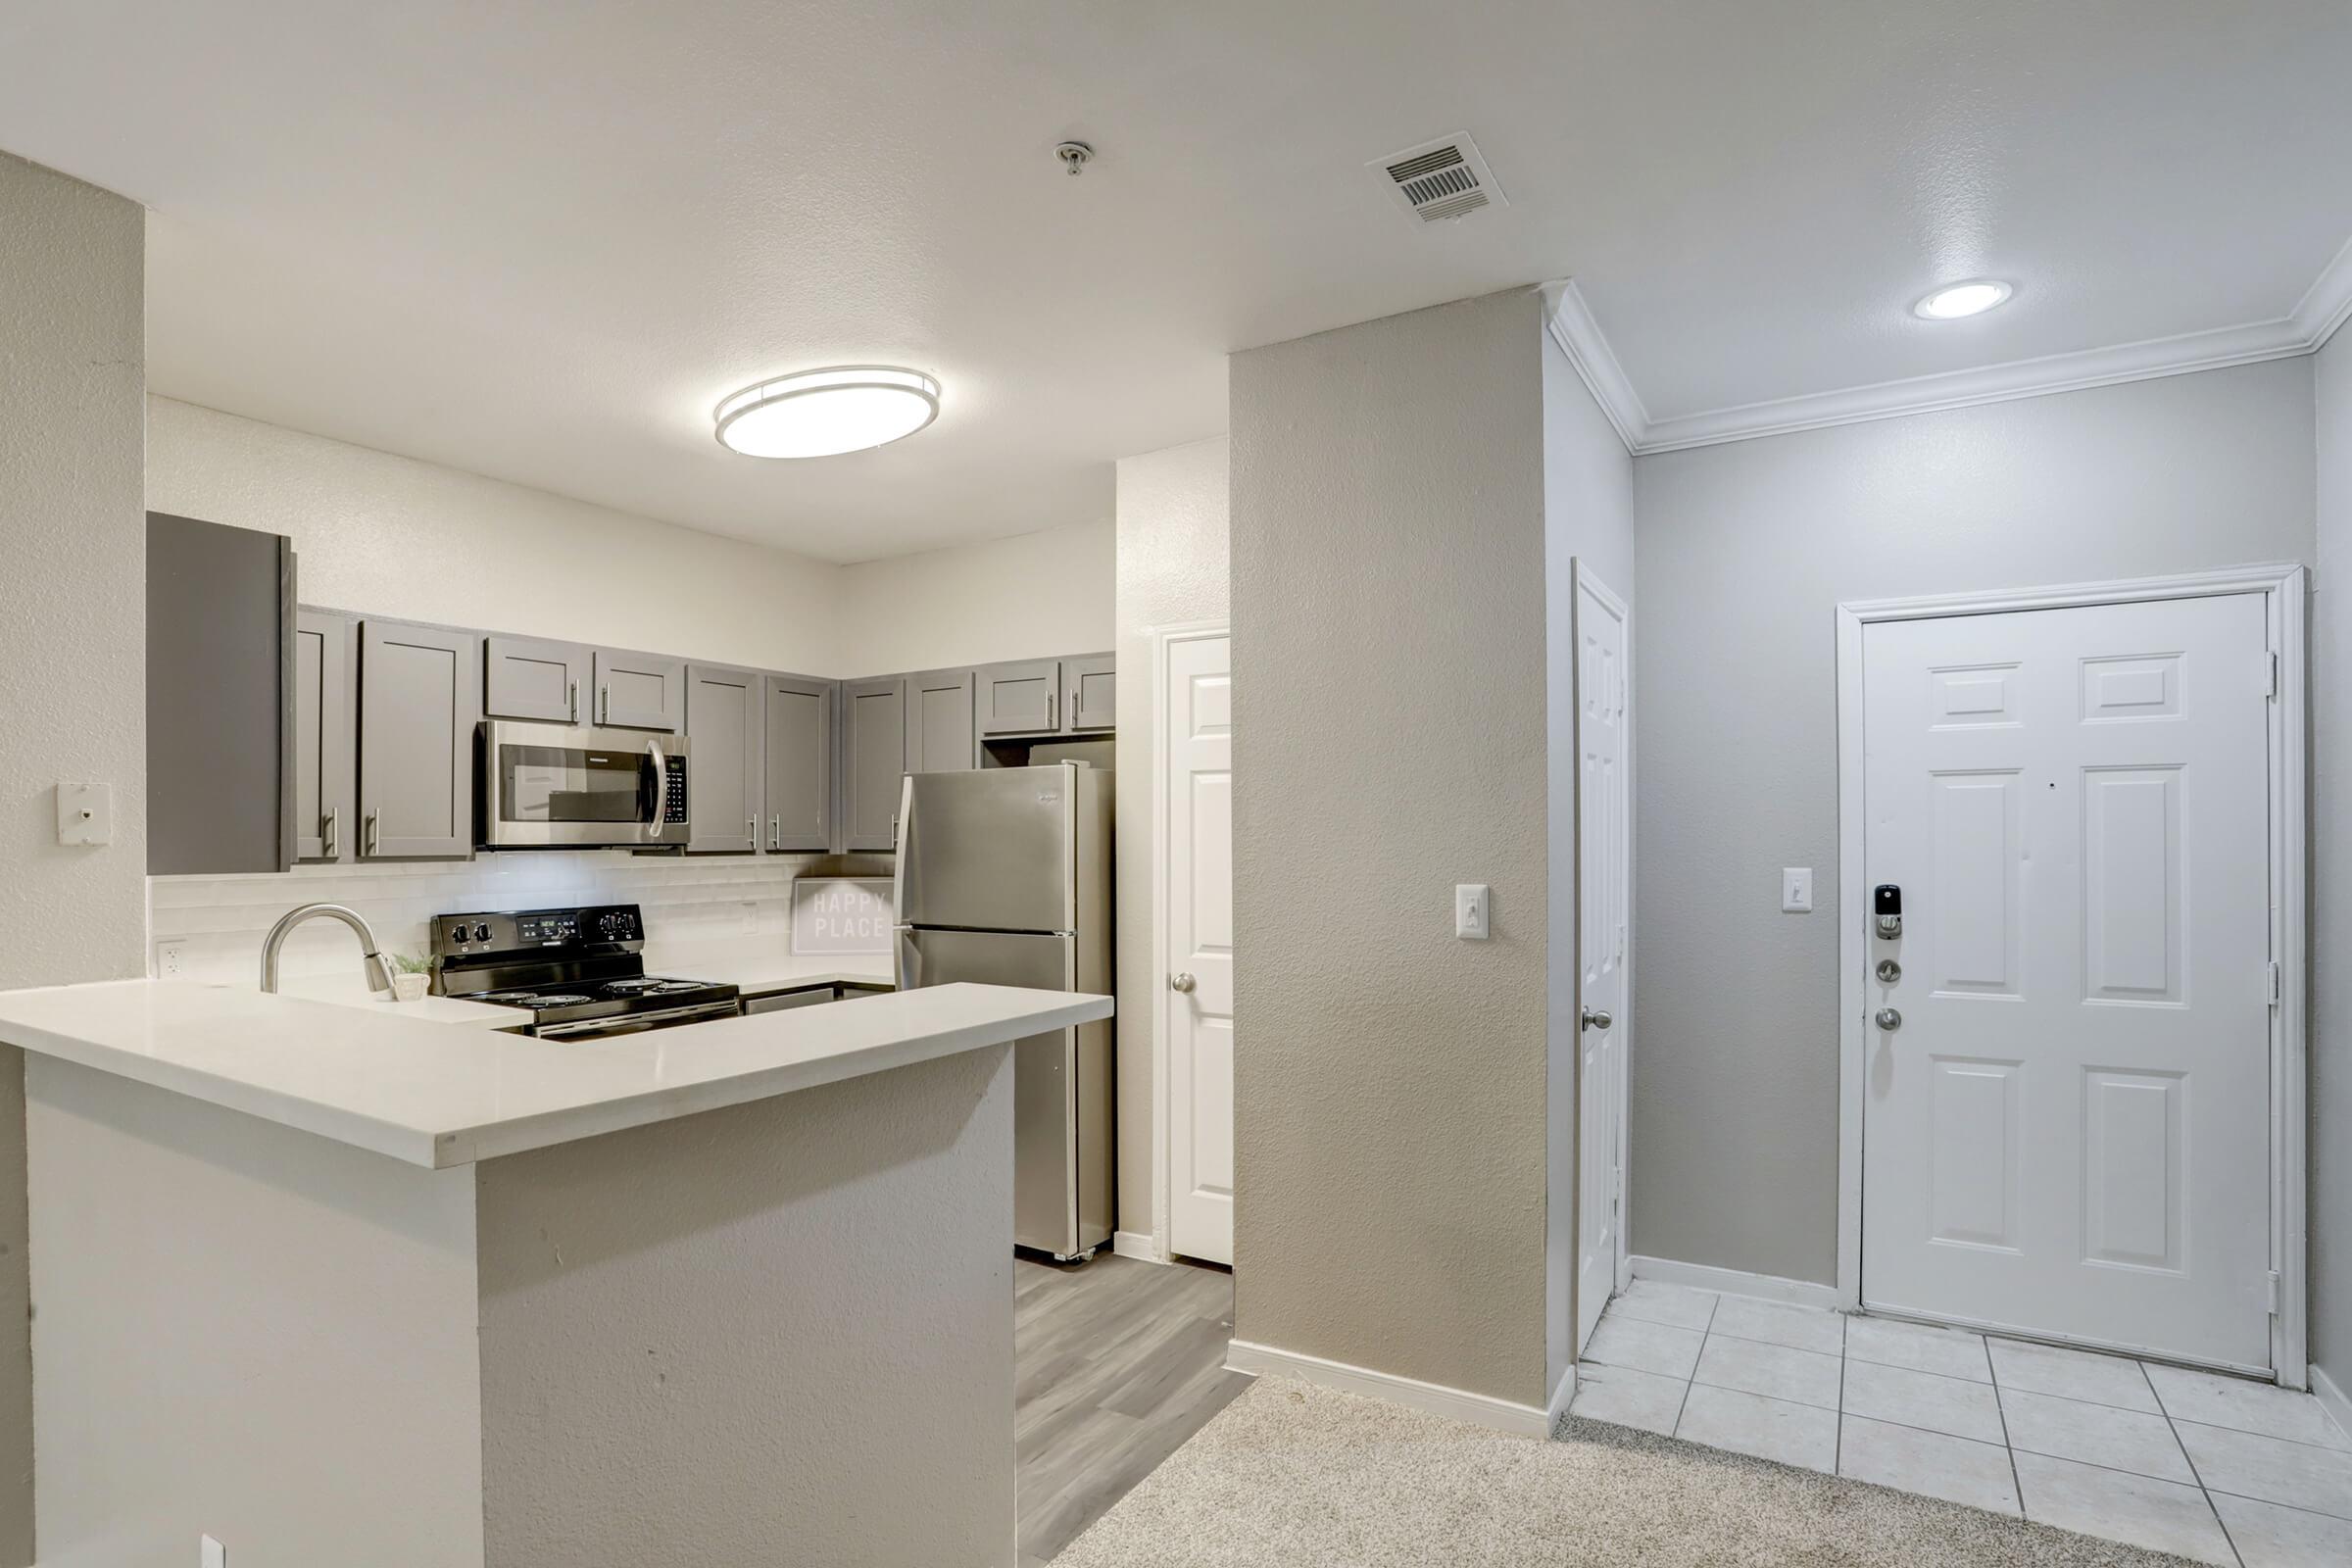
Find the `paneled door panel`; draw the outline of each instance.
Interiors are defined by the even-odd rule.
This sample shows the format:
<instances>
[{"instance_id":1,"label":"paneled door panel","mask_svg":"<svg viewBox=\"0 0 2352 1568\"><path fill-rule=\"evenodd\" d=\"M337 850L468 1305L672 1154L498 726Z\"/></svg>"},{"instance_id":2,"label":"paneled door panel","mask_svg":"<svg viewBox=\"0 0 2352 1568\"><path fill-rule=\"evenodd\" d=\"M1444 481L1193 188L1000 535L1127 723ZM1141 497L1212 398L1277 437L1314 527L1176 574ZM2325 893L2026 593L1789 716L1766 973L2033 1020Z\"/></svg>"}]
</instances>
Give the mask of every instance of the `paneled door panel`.
<instances>
[{"instance_id":1,"label":"paneled door panel","mask_svg":"<svg viewBox=\"0 0 2352 1568\"><path fill-rule=\"evenodd\" d=\"M481 710L480 639L473 633L368 619L361 627L359 800L363 858L465 858L472 851L474 737Z\"/></svg>"},{"instance_id":2,"label":"paneled door panel","mask_svg":"<svg viewBox=\"0 0 2352 1568\"><path fill-rule=\"evenodd\" d=\"M1578 845L1577 854L1579 984L1577 1228L1574 1346L1580 1354L1615 1287L1621 1249L1629 992L1626 981L1631 910L1630 854L1628 613L1622 602L1579 562L1575 563L1576 726Z\"/></svg>"},{"instance_id":3,"label":"paneled door panel","mask_svg":"<svg viewBox=\"0 0 2352 1568\"><path fill-rule=\"evenodd\" d=\"M685 721L685 664L683 661L599 649L594 652L592 661L597 701L598 725L678 733Z\"/></svg>"},{"instance_id":4,"label":"paneled door panel","mask_svg":"<svg viewBox=\"0 0 2352 1568\"><path fill-rule=\"evenodd\" d=\"M770 853L822 852L832 847L833 727L838 683L801 676L771 675L766 679L765 774L768 818L765 845Z\"/></svg>"},{"instance_id":5,"label":"paneled door panel","mask_svg":"<svg viewBox=\"0 0 2352 1568\"><path fill-rule=\"evenodd\" d=\"M975 675L970 669L955 669L908 675L905 680L906 772L970 771L978 762L974 701Z\"/></svg>"},{"instance_id":6,"label":"paneled door panel","mask_svg":"<svg viewBox=\"0 0 2352 1568\"><path fill-rule=\"evenodd\" d=\"M585 645L495 635L484 638L485 714L490 717L570 724L582 721L581 693L592 681L592 653Z\"/></svg>"},{"instance_id":7,"label":"paneled door panel","mask_svg":"<svg viewBox=\"0 0 2352 1568\"><path fill-rule=\"evenodd\" d=\"M693 664L686 674L686 732L693 746L688 768L689 819L688 854L752 853L761 843L765 750L763 674L723 666Z\"/></svg>"},{"instance_id":8,"label":"paneled door panel","mask_svg":"<svg viewBox=\"0 0 2352 1568\"><path fill-rule=\"evenodd\" d=\"M1054 731L1060 724L1060 664L1054 660L990 664L978 670L977 724L980 735L1030 734Z\"/></svg>"},{"instance_id":9,"label":"paneled door panel","mask_svg":"<svg viewBox=\"0 0 2352 1568\"><path fill-rule=\"evenodd\" d=\"M296 856L301 860L333 862L351 859L355 855L356 678L356 625L347 616L301 609L296 616Z\"/></svg>"},{"instance_id":10,"label":"paneled door panel","mask_svg":"<svg viewBox=\"0 0 2352 1568\"><path fill-rule=\"evenodd\" d=\"M1110 731L1116 728L1116 673L1114 657L1108 654L1060 661L1060 672L1063 709L1061 729L1071 733Z\"/></svg>"},{"instance_id":11,"label":"paneled door panel","mask_svg":"<svg viewBox=\"0 0 2352 1568\"><path fill-rule=\"evenodd\" d=\"M906 769L904 681L894 676L845 682L842 689L842 710L845 729L842 763L845 821L844 848L850 851L895 852L901 783Z\"/></svg>"},{"instance_id":12,"label":"paneled door panel","mask_svg":"<svg viewBox=\"0 0 2352 1568\"><path fill-rule=\"evenodd\" d=\"M1169 964L1167 1006L1169 1065L1170 1246L1179 1254L1230 1264L1233 1260L1235 1028L1233 1010L1232 689L1229 637L1213 636L1170 641L1160 720L1167 822L1164 917Z\"/></svg>"},{"instance_id":13,"label":"paneled door panel","mask_svg":"<svg viewBox=\"0 0 2352 1568\"><path fill-rule=\"evenodd\" d=\"M1893 941L1873 934L1864 1107L1863 1300L1875 1307L2250 1370L2270 1367L2270 657L2264 597L2237 595L1874 623L1864 627L1865 882L1902 888L1905 930Z\"/></svg>"}]
</instances>

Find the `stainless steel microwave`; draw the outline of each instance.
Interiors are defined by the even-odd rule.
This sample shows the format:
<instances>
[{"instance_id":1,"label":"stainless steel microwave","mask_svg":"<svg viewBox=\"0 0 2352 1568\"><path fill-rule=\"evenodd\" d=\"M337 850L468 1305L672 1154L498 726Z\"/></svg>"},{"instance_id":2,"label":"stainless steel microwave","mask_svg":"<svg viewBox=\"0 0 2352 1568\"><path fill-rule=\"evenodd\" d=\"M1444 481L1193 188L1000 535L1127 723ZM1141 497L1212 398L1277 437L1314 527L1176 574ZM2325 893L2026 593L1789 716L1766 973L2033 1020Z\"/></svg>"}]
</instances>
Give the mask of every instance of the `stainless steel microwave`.
<instances>
[{"instance_id":1,"label":"stainless steel microwave","mask_svg":"<svg viewBox=\"0 0 2352 1568\"><path fill-rule=\"evenodd\" d=\"M477 743L476 844L482 850L684 846L689 826L687 780L689 742L684 736L547 723L489 720L480 723Z\"/></svg>"}]
</instances>

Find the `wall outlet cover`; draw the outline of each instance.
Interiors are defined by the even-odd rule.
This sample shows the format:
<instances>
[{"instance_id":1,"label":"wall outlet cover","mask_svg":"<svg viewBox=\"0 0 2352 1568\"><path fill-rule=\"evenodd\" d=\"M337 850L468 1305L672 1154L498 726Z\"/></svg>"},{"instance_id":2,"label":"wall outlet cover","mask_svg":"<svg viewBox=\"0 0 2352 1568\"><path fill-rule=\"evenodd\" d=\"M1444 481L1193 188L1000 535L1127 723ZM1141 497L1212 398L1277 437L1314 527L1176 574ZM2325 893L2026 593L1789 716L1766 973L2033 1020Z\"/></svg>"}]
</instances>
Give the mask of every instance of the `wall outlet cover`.
<instances>
[{"instance_id":1,"label":"wall outlet cover","mask_svg":"<svg viewBox=\"0 0 2352 1568\"><path fill-rule=\"evenodd\" d=\"M1813 906L1813 871L1809 868L1784 868L1781 874L1782 896L1782 907L1783 912L1811 912Z\"/></svg>"},{"instance_id":2,"label":"wall outlet cover","mask_svg":"<svg viewBox=\"0 0 2352 1568\"><path fill-rule=\"evenodd\" d=\"M164 940L156 942L154 974L158 978L168 979L180 977L184 973L185 944L175 940Z\"/></svg>"},{"instance_id":3,"label":"wall outlet cover","mask_svg":"<svg viewBox=\"0 0 2352 1568\"><path fill-rule=\"evenodd\" d=\"M1455 888L1456 938L1485 941L1490 936L1491 914L1491 887L1485 884L1457 884Z\"/></svg>"}]
</instances>

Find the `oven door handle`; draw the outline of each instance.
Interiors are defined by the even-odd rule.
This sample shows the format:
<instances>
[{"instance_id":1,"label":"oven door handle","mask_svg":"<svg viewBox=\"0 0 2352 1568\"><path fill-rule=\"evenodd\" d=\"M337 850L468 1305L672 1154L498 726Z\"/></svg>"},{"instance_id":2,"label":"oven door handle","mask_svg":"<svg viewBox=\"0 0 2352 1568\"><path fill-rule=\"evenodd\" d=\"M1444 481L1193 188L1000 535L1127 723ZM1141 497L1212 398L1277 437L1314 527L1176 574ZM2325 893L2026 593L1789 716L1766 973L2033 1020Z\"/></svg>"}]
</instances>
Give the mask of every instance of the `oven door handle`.
<instances>
[{"instance_id":1,"label":"oven door handle","mask_svg":"<svg viewBox=\"0 0 2352 1568\"><path fill-rule=\"evenodd\" d=\"M652 770L652 784L651 807L645 822L648 841L661 841L665 827L664 815L668 776L666 758L658 741L648 738L647 745Z\"/></svg>"},{"instance_id":2,"label":"oven door handle","mask_svg":"<svg viewBox=\"0 0 2352 1568\"><path fill-rule=\"evenodd\" d=\"M711 1003L631 1014L620 1014L536 1028L532 1032L541 1039L576 1038L585 1035L632 1033L693 1021L738 1016L740 1012L740 1003Z\"/></svg>"}]
</instances>

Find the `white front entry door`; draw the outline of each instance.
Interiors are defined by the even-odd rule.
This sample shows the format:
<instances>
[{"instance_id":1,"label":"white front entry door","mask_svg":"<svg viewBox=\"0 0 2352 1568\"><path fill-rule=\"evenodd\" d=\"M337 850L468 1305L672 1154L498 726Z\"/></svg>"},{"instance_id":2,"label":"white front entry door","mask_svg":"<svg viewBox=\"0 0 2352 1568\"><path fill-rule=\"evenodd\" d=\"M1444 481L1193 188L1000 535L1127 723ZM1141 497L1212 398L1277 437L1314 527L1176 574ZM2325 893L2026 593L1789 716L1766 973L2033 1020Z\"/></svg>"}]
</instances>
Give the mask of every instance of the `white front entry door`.
<instances>
[{"instance_id":1,"label":"white front entry door","mask_svg":"<svg viewBox=\"0 0 2352 1568\"><path fill-rule=\"evenodd\" d=\"M1578 1090L1578 1273L1575 1346L1580 1354L1613 1291L1622 1248L1623 1141L1627 1087L1627 962L1631 907L1631 825L1627 774L1630 676L1627 664L1627 611L1615 595L1590 575L1581 561L1575 564L1576 740L1578 755L1578 926L1581 1018Z\"/></svg>"},{"instance_id":2,"label":"white front entry door","mask_svg":"<svg viewBox=\"0 0 2352 1568\"><path fill-rule=\"evenodd\" d=\"M1871 926L1866 1029L1862 1297L1868 1306L2236 1367L2270 1368L2270 928L2268 708L2274 679L2262 595L2237 595L1870 623L1863 628L1866 883L1900 888L1902 934L1883 940L1870 906L1843 914Z\"/></svg>"},{"instance_id":3,"label":"white front entry door","mask_svg":"<svg viewBox=\"0 0 2352 1568\"><path fill-rule=\"evenodd\" d=\"M1234 1103L1232 768L1232 697L1228 636L1176 639L1167 644L1166 682L1159 707L1167 853L1164 916L1169 968L1163 1037L1168 1052L1170 1248L1179 1254L1229 1264L1234 1260Z\"/></svg>"}]
</instances>

